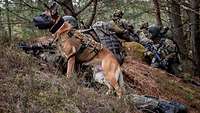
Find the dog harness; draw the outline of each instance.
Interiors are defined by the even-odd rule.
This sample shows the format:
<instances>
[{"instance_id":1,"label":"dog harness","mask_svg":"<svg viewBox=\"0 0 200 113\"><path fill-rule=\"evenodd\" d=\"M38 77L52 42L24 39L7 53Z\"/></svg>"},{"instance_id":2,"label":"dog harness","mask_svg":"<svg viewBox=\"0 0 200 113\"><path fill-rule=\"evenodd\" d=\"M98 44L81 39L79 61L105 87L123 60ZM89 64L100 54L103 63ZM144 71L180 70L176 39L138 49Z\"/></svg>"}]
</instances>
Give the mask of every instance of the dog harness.
<instances>
[{"instance_id":1,"label":"dog harness","mask_svg":"<svg viewBox=\"0 0 200 113\"><path fill-rule=\"evenodd\" d=\"M103 45L95 41L91 35L84 33L82 33L78 30L74 30L73 32L73 30L69 32L68 35L70 37L75 39L79 39L81 41L81 45L79 46L75 55L76 55L76 60L77 58L78 62L87 62L93 59L98 53L102 48L103 50Z\"/></svg>"},{"instance_id":2,"label":"dog harness","mask_svg":"<svg viewBox=\"0 0 200 113\"><path fill-rule=\"evenodd\" d=\"M73 42L76 46L77 47L73 48L74 54L68 55L70 56L65 55L65 53L61 53L66 57L67 57L67 60L75 55L78 62L87 62L93 59L103 47L103 45L99 43L94 40L93 36L87 33L83 33L79 30L75 30L73 29L68 32L60 35L55 36L55 37L54 41L59 40L59 45L62 49L62 43L64 43L64 41L68 41L66 40ZM50 30L50 32L55 33L64 23L65 25L63 18L60 18L53 26ZM78 48L77 46L78 44Z\"/></svg>"}]
</instances>

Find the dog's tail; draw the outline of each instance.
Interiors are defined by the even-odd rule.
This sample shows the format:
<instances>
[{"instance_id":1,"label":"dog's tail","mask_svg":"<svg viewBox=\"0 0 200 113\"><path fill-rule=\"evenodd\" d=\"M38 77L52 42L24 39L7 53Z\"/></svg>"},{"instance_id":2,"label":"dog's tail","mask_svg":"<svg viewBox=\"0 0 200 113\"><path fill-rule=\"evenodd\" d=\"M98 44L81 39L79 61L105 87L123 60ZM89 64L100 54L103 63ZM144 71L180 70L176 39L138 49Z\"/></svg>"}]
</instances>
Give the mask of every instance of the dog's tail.
<instances>
[{"instance_id":1,"label":"dog's tail","mask_svg":"<svg viewBox=\"0 0 200 113\"><path fill-rule=\"evenodd\" d=\"M116 78L117 76L116 80L118 80L119 87L121 87L123 91L125 90L124 87L124 81L122 72L120 67L118 67L116 74Z\"/></svg>"}]
</instances>

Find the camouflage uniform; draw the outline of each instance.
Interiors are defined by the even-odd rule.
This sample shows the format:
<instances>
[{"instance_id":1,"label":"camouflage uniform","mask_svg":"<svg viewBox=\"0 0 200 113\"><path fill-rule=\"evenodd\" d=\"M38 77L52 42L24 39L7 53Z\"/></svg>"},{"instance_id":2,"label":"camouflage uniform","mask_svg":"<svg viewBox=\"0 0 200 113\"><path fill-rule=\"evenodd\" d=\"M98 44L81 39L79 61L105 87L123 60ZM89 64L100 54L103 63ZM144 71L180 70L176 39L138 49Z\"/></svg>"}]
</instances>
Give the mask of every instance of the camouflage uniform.
<instances>
[{"instance_id":1,"label":"camouflage uniform","mask_svg":"<svg viewBox=\"0 0 200 113\"><path fill-rule=\"evenodd\" d=\"M158 55L159 55L160 59L160 61L159 62L158 56L154 55L151 62L151 66L155 67L159 67L165 69L169 72L173 74L175 74L181 71L180 66L180 61L179 63L180 58L179 57L177 45L171 40L165 37L164 34L168 31L165 31L165 29L161 31L161 29L155 26L151 26L150 28L149 26L149 31L151 35L150 40L151 38L153 42L152 45L154 45ZM150 53L153 52L148 50L146 53L147 55L151 55L156 53Z\"/></svg>"},{"instance_id":2,"label":"camouflage uniform","mask_svg":"<svg viewBox=\"0 0 200 113\"><path fill-rule=\"evenodd\" d=\"M137 32L139 36L139 37L144 38L150 38L150 34L148 30L149 24L148 26L148 22L143 22L140 26L140 28Z\"/></svg>"},{"instance_id":3,"label":"camouflage uniform","mask_svg":"<svg viewBox=\"0 0 200 113\"><path fill-rule=\"evenodd\" d=\"M133 25L128 22L127 20L123 19L122 20L123 14L123 12L119 10L116 10L113 15L112 17L112 21L110 21L111 26L110 29L111 31L115 32L118 37L124 40L129 41L134 41L138 42L139 38L136 34L135 32L134 34L134 29Z\"/></svg>"},{"instance_id":4,"label":"camouflage uniform","mask_svg":"<svg viewBox=\"0 0 200 113\"><path fill-rule=\"evenodd\" d=\"M57 50L56 45L51 45L50 42L48 42L50 40L46 41L48 40L45 41L47 42L49 43L44 43L35 42L31 44L29 43L21 43L20 42L19 47L23 49L26 53L31 54L40 59L44 60L44 61L54 65L55 67L59 67L59 69L63 72L61 73L65 73L66 71L66 62L65 60Z\"/></svg>"},{"instance_id":5,"label":"camouflage uniform","mask_svg":"<svg viewBox=\"0 0 200 113\"><path fill-rule=\"evenodd\" d=\"M144 112L153 113L155 112L156 113L187 113L187 109L186 106L178 102L174 101L169 101L161 99L155 97L140 95L138 95L134 94L136 95L130 94L132 95L127 95L127 101L135 106L136 106L136 108Z\"/></svg>"},{"instance_id":6,"label":"camouflage uniform","mask_svg":"<svg viewBox=\"0 0 200 113\"><path fill-rule=\"evenodd\" d=\"M151 65L155 67L160 67L164 68L171 73L174 74L179 73L177 72L181 71L180 66L180 61L179 63L180 57L179 59L178 49L175 43L171 40L167 38L163 38L161 39L159 44L157 44L157 50L160 55L162 59L162 61L161 62L155 61L154 63L154 60L156 60L155 56L152 60L152 64ZM167 67L162 67L162 65L166 66ZM161 64L162 63L164 64Z\"/></svg>"},{"instance_id":7,"label":"camouflage uniform","mask_svg":"<svg viewBox=\"0 0 200 113\"><path fill-rule=\"evenodd\" d=\"M123 35L127 33L127 28L134 29L129 27L131 27L129 23L128 25L127 22L120 18L124 15L123 14L121 11L119 11L115 13L114 12L113 21L107 22L99 21L95 23L92 27L97 35L99 39L100 43L101 43L110 50L112 51L112 52L115 56L120 64L122 64L124 60L125 54L125 53L123 49L122 44L120 40L120 38L123 39L127 41L132 41L132 39L128 38L130 37ZM95 80L96 81L102 84L104 84L104 75L101 66L95 66L97 67L93 67L93 76Z\"/></svg>"}]
</instances>

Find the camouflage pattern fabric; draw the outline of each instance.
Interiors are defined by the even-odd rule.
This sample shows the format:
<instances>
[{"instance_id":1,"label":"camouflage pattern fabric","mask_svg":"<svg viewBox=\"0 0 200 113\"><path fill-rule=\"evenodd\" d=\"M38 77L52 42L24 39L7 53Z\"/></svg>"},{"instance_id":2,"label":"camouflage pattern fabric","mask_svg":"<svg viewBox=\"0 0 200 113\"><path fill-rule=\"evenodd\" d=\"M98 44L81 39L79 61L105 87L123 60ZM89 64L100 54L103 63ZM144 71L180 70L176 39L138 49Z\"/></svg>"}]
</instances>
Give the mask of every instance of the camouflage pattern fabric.
<instances>
[{"instance_id":1,"label":"camouflage pattern fabric","mask_svg":"<svg viewBox=\"0 0 200 113\"><path fill-rule=\"evenodd\" d=\"M110 30L116 33L116 34L119 38L129 42L133 41L138 42L139 40L139 38L137 34L135 33L133 25L128 22L127 20L123 19L116 19L118 20L113 20L109 22L111 25L111 26Z\"/></svg>"},{"instance_id":2,"label":"camouflage pattern fabric","mask_svg":"<svg viewBox=\"0 0 200 113\"><path fill-rule=\"evenodd\" d=\"M153 57L151 64L151 66L156 67L160 67L164 69L173 74L180 73L178 72L182 71L182 68L180 66L180 60L178 50L176 44L171 40L167 38L161 38L160 42L159 44L155 44L156 49L157 47L157 52L158 52L162 60L163 61L160 61L156 60L156 57ZM165 67L162 67L162 65L165 65Z\"/></svg>"},{"instance_id":3,"label":"camouflage pattern fabric","mask_svg":"<svg viewBox=\"0 0 200 113\"><path fill-rule=\"evenodd\" d=\"M129 41L134 41L138 42L139 38L137 34L134 31L134 26L126 20L122 18L123 16L123 12L121 10L117 10L113 13L112 17L112 21L110 21L111 27L111 29L110 30L114 32L118 35L118 37L122 39L131 42Z\"/></svg>"},{"instance_id":4,"label":"camouflage pattern fabric","mask_svg":"<svg viewBox=\"0 0 200 113\"><path fill-rule=\"evenodd\" d=\"M153 43L153 41L148 37L151 35L145 34L145 33L141 31L140 33L139 31L139 43L145 46L145 45L149 43Z\"/></svg>"},{"instance_id":5,"label":"camouflage pattern fabric","mask_svg":"<svg viewBox=\"0 0 200 113\"><path fill-rule=\"evenodd\" d=\"M156 98L156 97L140 95L134 94L129 94L131 95L127 95L126 99L127 99L129 103L133 104L138 109L146 113L146 112L149 113L187 113L187 107L184 105L178 102L174 101L169 101L162 99Z\"/></svg>"},{"instance_id":6,"label":"camouflage pattern fabric","mask_svg":"<svg viewBox=\"0 0 200 113\"><path fill-rule=\"evenodd\" d=\"M148 26L148 22L143 22L140 26L140 28L137 32L142 39L145 38L150 38L151 36L151 35L148 30L149 24Z\"/></svg>"},{"instance_id":7,"label":"camouflage pattern fabric","mask_svg":"<svg viewBox=\"0 0 200 113\"><path fill-rule=\"evenodd\" d=\"M98 22L96 22L92 27L96 33L99 39L100 39L100 43L101 43L107 48L112 51L112 52L115 56L121 65L123 63L124 57L125 57L122 49L122 45L120 41L115 33L115 32L110 31L110 29L112 26L111 24L106 22L100 21Z\"/></svg>"},{"instance_id":8,"label":"camouflage pattern fabric","mask_svg":"<svg viewBox=\"0 0 200 113\"><path fill-rule=\"evenodd\" d=\"M31 54L38 58L43 60L44 61L54 65L54 66L59 68L63 74L66 73L67 62L63 56L62 58L62 55L58 52L56 47L54 46L56 45L49 45L49 43L51 43L46 40L42 41L44 42L34 42L30 44L31 43L26 43L22 45L24 46L18 46L23 49L26 53Z\"/></svg>"},{"instance_id":9,"label":"camouflage pattern fabric","mask_svg":"<svg viewBox=\"0 0 200 113\"><path fill-rule=\"evenodd\" d=\"M141 95L142 96L138 95L132 95L132 99L131 97L132 101L137 108L143 110L148 110L146 109L153 111L155 108L156 110L156 106L157 107L159 102L158 101L157 99L153 98L149 98L145 96Z\"/></svg>"},{"instance_id":10,"label":"camouflage pattern fabric","mask_svg":"<svg viewBox=\"0 0 200 113\"><path fill-rule=\"evenodd\" d=\"M173 41L167 38L163 35L158 35L163 37L158 37L160 41L156 44L155 43L151 38L151 33L146 33L145 35L144 31L139 32L139 34L140 39L139 42L139 43L145 46L148 44L153 44L156 48L156 50L159 55L161 59L161 61L158 61L155 55L149 50L147 48L144 54L147 59L151 59L151 66L154 67L158 68L159 67L164 69L173 74L179 73L183 69L180 66L180 60L177 46L176 45Z\"/></svg>"}]
</instances>

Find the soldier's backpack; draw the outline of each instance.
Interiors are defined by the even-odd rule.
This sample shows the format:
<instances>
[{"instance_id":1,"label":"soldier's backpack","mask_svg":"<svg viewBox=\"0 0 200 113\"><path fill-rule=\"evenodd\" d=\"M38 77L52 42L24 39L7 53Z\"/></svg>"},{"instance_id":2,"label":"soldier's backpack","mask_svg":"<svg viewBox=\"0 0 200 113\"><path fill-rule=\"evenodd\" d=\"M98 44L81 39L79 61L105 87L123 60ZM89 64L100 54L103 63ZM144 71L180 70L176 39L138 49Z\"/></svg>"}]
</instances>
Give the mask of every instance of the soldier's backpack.
<instances>
[{"instance_id":1,"label":"soldier's backpack","mask_svg":"<svg viewBox=\"0 0 200 113\"><path fill-rule=\"evenodd\" d=\"M115 56L120 64L122 64L125 56L123 51L121 42L120 41L116 35L115 32L110 31L109 28L110 26L108 22L99 21L95 23L92 27L97 35L99 39L100 43L101 43L107 48L112 51L112 52Z\"/></svg>"}]
</instances>

